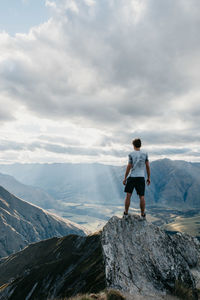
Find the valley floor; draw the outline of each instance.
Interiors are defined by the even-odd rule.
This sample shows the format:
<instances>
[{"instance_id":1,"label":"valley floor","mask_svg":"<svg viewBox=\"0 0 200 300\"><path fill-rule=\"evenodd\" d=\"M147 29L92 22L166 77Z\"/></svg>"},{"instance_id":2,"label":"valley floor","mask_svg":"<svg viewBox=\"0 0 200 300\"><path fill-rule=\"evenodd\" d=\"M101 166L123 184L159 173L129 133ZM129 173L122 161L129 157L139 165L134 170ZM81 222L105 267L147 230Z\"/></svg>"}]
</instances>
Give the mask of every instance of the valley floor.
<instances>
[{"instance_id":1,"label":"valley floor","mask_svg":"<svg viewBox=\"0 0 200 300\"><path fill-rule=\"evenodd\" d=\"M79 224L83 227L90 232L94 232L100 230L113 215L121 217L123 213L124 207L123 205L106 205L86 203L65 203L64 210L62 204L62 209L53 209L49 210L49 211L69 220ZM164 207L153 206L147 208L147 220L152 223L156 225L160 226L164 229L171 232L175 232L180 231L195 236L200 237L200 209L181 210ZM140 214L140 209L136 206L130 208L130 213L133 214L133 213Z\"/></svg>"}]
</instances>

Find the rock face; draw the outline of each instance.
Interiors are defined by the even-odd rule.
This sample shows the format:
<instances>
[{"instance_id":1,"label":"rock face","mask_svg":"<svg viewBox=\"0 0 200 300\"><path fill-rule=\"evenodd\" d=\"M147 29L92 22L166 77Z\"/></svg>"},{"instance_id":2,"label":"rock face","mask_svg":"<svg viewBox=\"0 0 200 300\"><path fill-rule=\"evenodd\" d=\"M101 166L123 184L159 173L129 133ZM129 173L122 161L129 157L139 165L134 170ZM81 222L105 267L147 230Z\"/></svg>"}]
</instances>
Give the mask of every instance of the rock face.
<instances>
[{"instance_id":1,"label":"rock face","mask_svg":"<svg viewBox=\"0 0 200 300\"><path fill-rule=\"evenodd\" d=\"M0 258L11 254L14 252L21 250L26 246L31 243L56 236L60 237L63 236L74 233L74 234L85 235L85 234L81 227L70 222L50 214L36 206L30 204L16 197L0 186Z\"/></svg>"},{"instance_id":2,"label":"rock face","mask_svg":"<svg viewBox=\"0 0 200 300\"><path fill-rule=\"evenodd\" d=\"M171 294L179 295L180 299L197 300L200 280L200 243L193 237L183 234L169 235L158 227L140 219L140 217L132 215L125 219L114 217L110 219L101 232L87 237L80 237L72 235L62 238L55 238L31 245L22 251L0 261L0 299L16 300L21 299L58 299L73 296L78 293L98 292L107 287L117 289L130 297L126 299L163 299L164 295Z\"/></svg>"},{"instance_id":3,"label":"rock face","mask_svg":"<svg viewBox=\"0 0 200 300\"><path fill-rule=\"evenodd\" d=\"M111 218L103 229L102 236L102 243L105 260L105 268L107 283L108 287L116 288L125 292L128 292L133 295L161 295L170 292L176 292L181 294L181 289L187 290L187 293L190 294L191 299L197 299L197 290L200 277L200 244L197 239L190 236L179 233L174 235L169 235L158 227L141 220L139 216L129 216L126 220L115 217Z\"/></svg>"}]
</instances>

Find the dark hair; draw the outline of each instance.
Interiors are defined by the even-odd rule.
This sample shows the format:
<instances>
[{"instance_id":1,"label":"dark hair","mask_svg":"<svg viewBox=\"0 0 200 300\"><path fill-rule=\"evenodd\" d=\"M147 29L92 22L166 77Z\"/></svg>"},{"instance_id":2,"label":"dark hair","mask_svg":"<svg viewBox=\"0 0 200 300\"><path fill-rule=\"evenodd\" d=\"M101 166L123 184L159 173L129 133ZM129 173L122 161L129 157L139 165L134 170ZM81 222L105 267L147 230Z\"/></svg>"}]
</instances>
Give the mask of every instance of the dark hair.
<instances>
[{"instance_id":1,"label":"dark hair","mask_svg":"<svg viewBox=\"0 0 200 300\"><path fill-rule=\"evenodd\" d=\"M140 148L141 146L141 140L138 138L137 138L133 140L132 143L136 148Z\"/></svg>"}]
</instances>

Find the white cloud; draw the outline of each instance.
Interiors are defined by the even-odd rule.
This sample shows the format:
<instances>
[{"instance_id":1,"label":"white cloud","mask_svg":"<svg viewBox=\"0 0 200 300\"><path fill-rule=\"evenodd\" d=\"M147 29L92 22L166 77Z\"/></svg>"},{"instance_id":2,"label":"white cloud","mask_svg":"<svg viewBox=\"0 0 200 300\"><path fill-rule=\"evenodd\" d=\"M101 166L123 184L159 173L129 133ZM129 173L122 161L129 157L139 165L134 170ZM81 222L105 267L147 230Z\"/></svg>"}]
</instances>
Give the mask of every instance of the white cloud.
<instances>
[{"instance_id":1,"label":"white cloud","mask_svg":"<svg viewBox=\"0 0 200 300\"><path fill-rule=\"evenodd\" d=\"M52 18L47 22L30 30L29 34L17 34L14 38L5 33L0 33L0 98L2 110L0 114L0 120L6 124L4 130L11 140L14 135L14 127L21 125L25 133L23 143L32 138L31 122L38 123L37 129L33 126L37 143L41 143L41 135L49 137L49 142L54 143L50 137L53 123L55 127L55 142L62 138L66 138L65 142L59 144L60 149L71 149L69 159L75 154L79 139L83 133L82 128L89 132L93 127L93 136L82 139L80 147L89 147L88 158L92 151L97 154L95 159L102 160L103 151L97 153L95 148L98 144L107 146L115 161L113 147L117 147L119 151L129 151L129 141L136 135L140 135L148 146L158 145L161 153L173 157L173 151L163 151L161 145L166 145L167 149L184 147L185 141L189 140L191 146L190 159L196 159L197 154L192 155L192 147L196 147L198 153L200 147L198 118L200 110L199 103L200 90L199 86L200 72L198 65L200 58L200 44L198 31L200 20L198 10L200 3L195 0L188 1L184 0L159 2L151 0L147 2L136 0L118 1L71 0L51 1L47 0L45 5L52 10ZM60 135L58 122L64 124L62 128L67 128L70 124L74 128L73 133L68 132L66 137L64 132ZM24 112L26 121L27 127L22 120ZM155 157L159 157L159 151L154 151ZM181 156L187 152L177 151ZM46 132L41 131L44 126L47 128ZM49 147L42 147L51 152ZM71 143L72 134L75 140ZM12 118L13 125L9 123ZM90 143L93 138L95 143ZM8 105L4 106L5 100Z\"/></svg>"},{"instance_id":2,"label":"white cloud","mask_svg":"<svg viewBox=\"0 0 200 300\"><path fill-rule=\"evenodd\" d=\"M85 2L88 6L92 6L95 5L95 1L93 0L84 0Z\"/></svg>"},{"instance_id":3,"label":"white cloud","mask_svg":"<svg viewBox=\"0 0 200 300\"><path fill-rule=\"evenodd\" d=\"M52 7L50 8L56 9L57 6L55 2L53 1L46 0L45 3L45 5L48 7Z\"/></svg>"}]
</instances>

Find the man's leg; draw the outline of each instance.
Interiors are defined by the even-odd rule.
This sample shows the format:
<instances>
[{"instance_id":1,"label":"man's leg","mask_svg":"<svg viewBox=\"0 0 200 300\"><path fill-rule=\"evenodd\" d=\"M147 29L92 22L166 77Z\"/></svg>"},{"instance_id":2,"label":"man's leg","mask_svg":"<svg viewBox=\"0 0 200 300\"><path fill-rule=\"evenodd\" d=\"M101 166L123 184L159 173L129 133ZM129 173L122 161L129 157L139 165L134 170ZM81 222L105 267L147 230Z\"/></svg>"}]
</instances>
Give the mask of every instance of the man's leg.
<instances>
[{"instance_id":1,"label":"man's leg","mask_svg":"<svg viewBox=\"0 0 200 300\"><path fill-rule=\"evenodd\" d=\"M125 213L128 214L128 212L130 204L131 195L133 195L131 193L127 193L125 200Z\"/></svg>"},{"instance_id":2,"label":"man's leg","mask_svg":"<svg viewBox=\"0 0 200 300\"><path fill-rule=\"evenodd\" d=\"M140 198L140 203L141 215L144 215L145 209L145 200L144 196L139 196Z\"/></svg>"}]
</instances>

